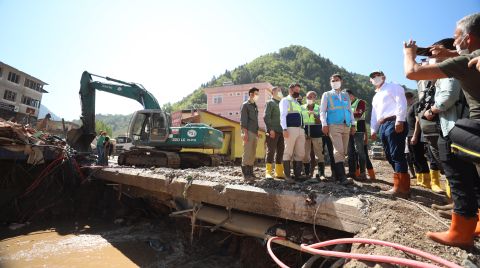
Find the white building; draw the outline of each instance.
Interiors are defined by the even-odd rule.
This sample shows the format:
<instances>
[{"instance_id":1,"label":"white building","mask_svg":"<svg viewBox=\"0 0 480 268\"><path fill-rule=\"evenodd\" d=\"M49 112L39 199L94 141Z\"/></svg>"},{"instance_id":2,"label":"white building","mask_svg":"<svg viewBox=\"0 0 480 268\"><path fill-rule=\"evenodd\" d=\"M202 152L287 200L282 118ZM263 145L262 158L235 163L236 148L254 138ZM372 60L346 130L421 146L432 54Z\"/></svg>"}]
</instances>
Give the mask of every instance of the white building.
<instances>
[{"instance_id":1,"label":"white building","mask_svg":"<svg viewBox=\"0 0 480 268\"><path fill-rule=\"evenodd\" d=\"M21 122L28 114L37 120L43 93L49 93L42 88L48 84L28 74L0 61L0 117L8 120L13 118L19 122Z\"/></svg>"}]
</instances>

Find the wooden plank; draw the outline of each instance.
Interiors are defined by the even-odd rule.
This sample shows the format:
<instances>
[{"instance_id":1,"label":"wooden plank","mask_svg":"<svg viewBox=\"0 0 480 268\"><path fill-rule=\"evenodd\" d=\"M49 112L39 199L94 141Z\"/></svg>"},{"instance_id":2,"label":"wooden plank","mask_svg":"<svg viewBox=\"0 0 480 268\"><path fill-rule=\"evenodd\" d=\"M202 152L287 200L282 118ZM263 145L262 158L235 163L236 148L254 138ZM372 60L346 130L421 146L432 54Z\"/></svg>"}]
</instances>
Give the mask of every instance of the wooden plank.
<instances>
[{"instance_id":1,"label":"wooden plank","mask_svg":"<svg viewBox=\"0 0 480 268\"><path fill-rule=\"evenodd\" d=\"M182 178L169 179L162 175L143 170L141 171L130 168L117 169L111 168L94 171L94 177L122 184L133 186L153 192L166 193L176 197L183 197L190 200L226 207L243 211L307 223L313 223L339 230L355 233L367 226L368 222L361 212L364 203L356 197L336 198L325 194L317 193L316 204L310 205L305 202L306 196L302 193L291 191L258 188L253 186L239 185L224 185L214 182L198 180L189 181Z\"/></svg>"}]
</instances>

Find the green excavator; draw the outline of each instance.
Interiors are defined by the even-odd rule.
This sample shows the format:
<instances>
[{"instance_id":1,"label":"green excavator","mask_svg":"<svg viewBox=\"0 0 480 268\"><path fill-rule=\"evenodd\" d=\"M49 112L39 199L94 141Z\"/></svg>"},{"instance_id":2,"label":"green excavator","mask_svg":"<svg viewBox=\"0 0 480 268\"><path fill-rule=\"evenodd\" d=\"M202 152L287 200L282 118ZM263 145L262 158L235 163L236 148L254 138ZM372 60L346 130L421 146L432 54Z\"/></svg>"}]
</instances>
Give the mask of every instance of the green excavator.
<instances>
[{"instance_id":1,"label":"green excavator","mask_svg":"<svg viewBox=\"0 0 480 268\"><path fill-rule=\"evenodd\" d=\"M84 71L80 83L80 94L82 114L81 118L82 124L80 128L70 130L67 134L67 141L69 145L79 152L91 152L91 143L96 136L95 129L95 98L97 90L103 91L135 100L142 104L145 109L134 112L129 127L129 136L132 140L133 146L131 150L121 153L118 157L118 164L123 165L167 167L174 168L194 168L202 166L217 166L220 162L219 158L212 154L196 152L181 152L183 148L221 149L223 142L223 133L205 124L189 124L179 127L172 127L170 115L162 110L156 98L140 84L126 82L116 79L95 75ZM110 82L93 81L92 76L98 77Z\"/></svg>"}]
</instances>

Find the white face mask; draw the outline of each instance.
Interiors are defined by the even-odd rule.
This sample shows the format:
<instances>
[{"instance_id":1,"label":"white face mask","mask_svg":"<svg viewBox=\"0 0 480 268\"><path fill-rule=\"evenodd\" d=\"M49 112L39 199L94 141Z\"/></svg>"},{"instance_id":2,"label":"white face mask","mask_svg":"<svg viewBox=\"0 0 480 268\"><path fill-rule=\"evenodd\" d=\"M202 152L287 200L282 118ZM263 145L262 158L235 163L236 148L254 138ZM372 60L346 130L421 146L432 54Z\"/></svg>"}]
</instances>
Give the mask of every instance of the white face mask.
<instances>
[{"instance_id":1,"label":"white face mask","mask_svg":"<svg viewBox=\"0 0 480 268\"><path fill-rule=\"evenodd\" d=\"M428 64L431 65L432 64L436 64L437 63L437 59L435 58L429 58L428 60Z\"/></svg>"},{"instance_id":2,"label":"white face mask","mask_svg":"<svg viewBox=\"0 0 480 268\"><path fill-rule=\"evenodd\" d=\"M377 76L373 78L372 77L371 81L374 86L378 86L383 82L383 78L381 76Z\"/></svg>"},{"instance_id":3,"label":"white face mask","mask_svg":"<svg viewBox=\"0 0 480 268\"><path fill-rule=\"evenodd\" d=\"M468 54L470 53L468 49L462 49L460 44L464 42L467 36L468 35L464 35L462 39L462 41L461 41L455 45L456 50L459 55L463 55Z\"/></svg>"},{"instance_id":4,"label":"white face mask","mask_svg":"<svg viewBox=\"0 0 480 268\"><path fill-rule=\"evenodd\" d=\"M332 89L336 90L340 88L341 86L341 81L334 81L336 82L331 82L330 84Z\"/></svg>"},{"instance_id":5,"label":"white face mask","mask_svg":"<svg viewBox=\"0 0 480 268\"><path fill-rule=\"evenodd\" d=\"M283 99L283 95L282 92L278 92L277 94L277 98L281 99L282 97Z\"/></svg>"},{"instance_id":6,"label":"white face mask","mask_svg":"<svg viewBox=\"0 0 480 268\"><path fill-rule=\"evenodd\" d=\"M257 102L259 98L259 95L254 95L253 100L255 102Z\"/></svg>"},{"instance_id":7,"label":"white face mask","mask_svg":"<svg viewBox=\"0 0 480 268\"><path fill-rule=\"evenodd\" d=\"M307 104L310 105L314 103L314 100L308 99L307 100Z\"/></svg>"}]
</instances>

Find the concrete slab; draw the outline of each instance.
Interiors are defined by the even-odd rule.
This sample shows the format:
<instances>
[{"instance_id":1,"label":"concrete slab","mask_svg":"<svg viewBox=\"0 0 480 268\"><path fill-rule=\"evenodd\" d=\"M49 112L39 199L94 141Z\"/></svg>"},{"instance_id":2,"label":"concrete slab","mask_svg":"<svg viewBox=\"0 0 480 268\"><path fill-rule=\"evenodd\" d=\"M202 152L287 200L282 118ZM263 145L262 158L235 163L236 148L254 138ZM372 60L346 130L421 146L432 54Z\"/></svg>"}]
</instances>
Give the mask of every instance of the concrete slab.
<instances>
[{"instance_id":1,"label":"concrete slab","mask_svg":"<svg viewBox=\"0 0 480 268\"><path fill-rule=\"evenodd\" d=\"M157 193L164 199L166 193L174 197L182 197L194 201L226 207L243 211L301 222L320 225L343 231L354 233L369 225L367 218L362 214L361 210L364 205L360 199L355 197L337 198L327 194L317 193L309 198L314 202L307 202L307 194L293 191L272 189L243 185L225 185L215 182L178 177L168 178L163 175L146 172L142 169L128 168L107 168L100 170L95 170L92 176L96 178L131 186Z\"/></svg>"}]
</instances>

